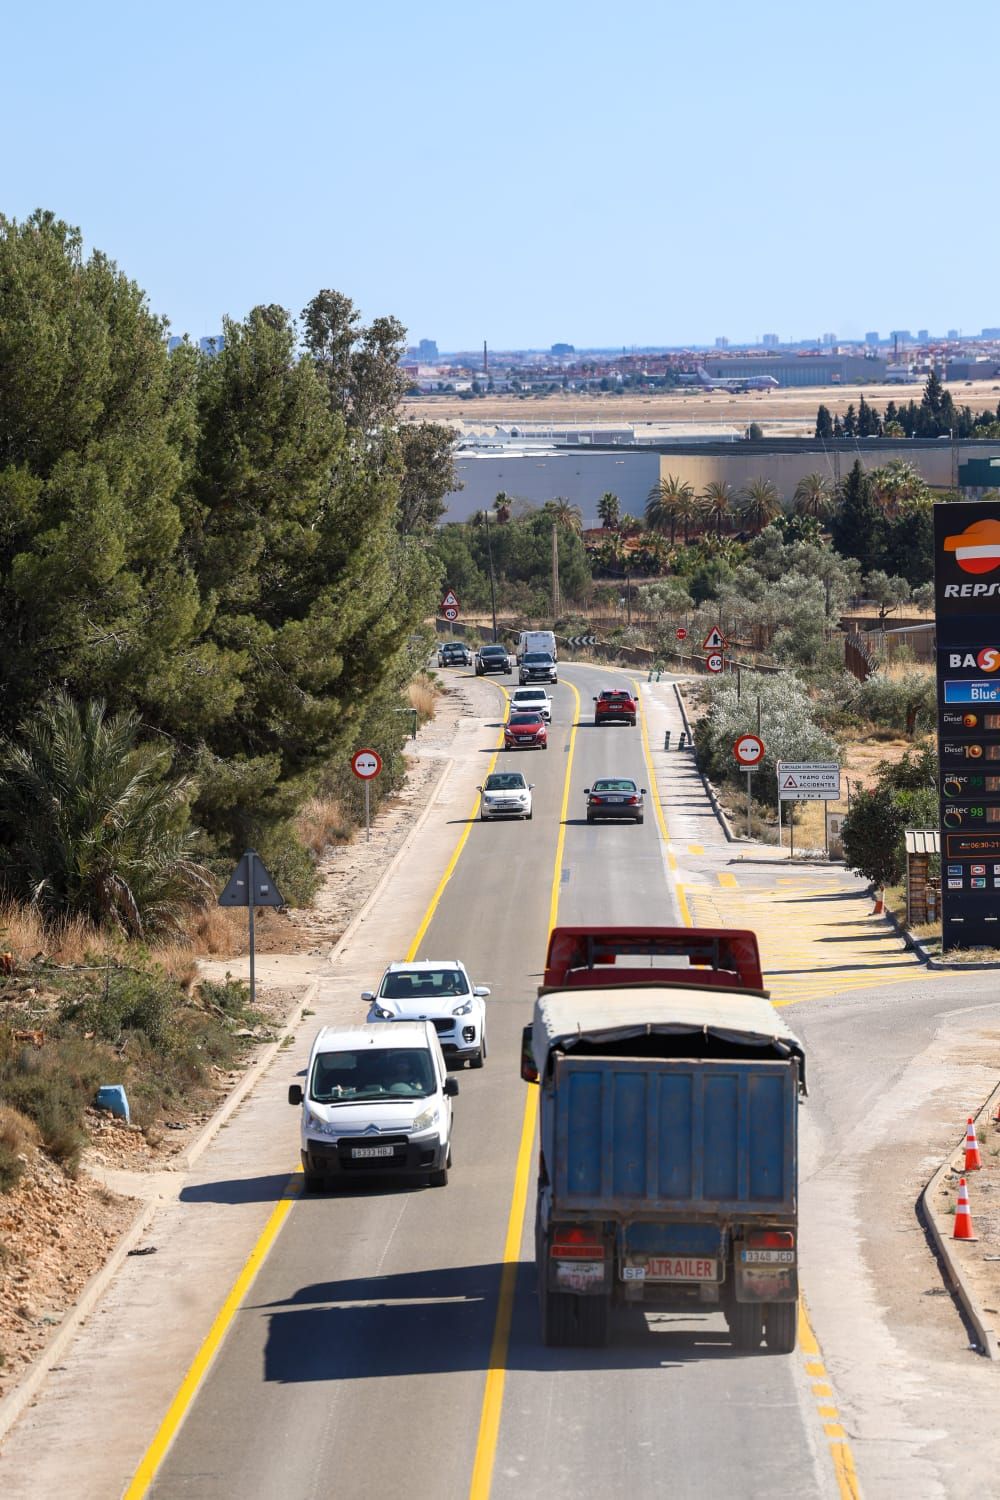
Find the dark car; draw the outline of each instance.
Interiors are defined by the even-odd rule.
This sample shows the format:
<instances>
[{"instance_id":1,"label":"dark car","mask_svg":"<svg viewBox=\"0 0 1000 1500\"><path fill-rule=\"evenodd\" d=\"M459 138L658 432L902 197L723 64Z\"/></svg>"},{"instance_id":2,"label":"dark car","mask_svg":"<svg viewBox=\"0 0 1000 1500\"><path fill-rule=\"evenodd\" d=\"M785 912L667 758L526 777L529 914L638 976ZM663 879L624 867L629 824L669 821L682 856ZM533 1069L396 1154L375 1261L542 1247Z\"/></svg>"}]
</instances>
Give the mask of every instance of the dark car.
<instances>
[{"instance_id":1,"label":"dark car","mask_svg":"<svg viewBox=\"0 0 1000 1500\"><path fill-rule=\"evenodd\" d=\"M511 669L510 659L506 648L499 644L488 644L481 647L476 655L475 668L476 675L484 675L488 673L500 673L506 675Z\"/></svg>"},{"instance_id":2,"label":"dark car","mask_svg":"<svg viewBox=\"0 0 1000 1500\"><path fill-rule=\"evenodd\" d=\"M554 683L558 682L557 666L551 655L545 652L527 652L521 659L519 675L521 685L534 681L545 681Z\"/></svg>"},{"instance_id":3,"label":"dark car","mask_svg":"<svg viewBox=\"0 0 1000 1500\"><path fill-rule=\"evenodd\" d=\"M609 777L596 780L593 786L585 789L587 800L587 822L592 823L601 818L624 819L642 823L644 816L644 801L645 789L639 787L635 781L630 779Z\"/></svg>"},{"instance_id":4,"label":"dark car","mask_svg":"<svg viewBox=\"0 0 1000 1500\"><path fill-rule=\"evenodd\" d=\"M472 654L468 646L461 642L449 642L441 644L438 648L438 666L472 665Z\"/></svg>"},{"instance_id":5,"label":"dark car","mask_svg":"<svg viewBox=\"0 0 1000 1500\"><path fill-rule=\"evenodd\" d=\"M540 712L512 712L504 726L504 748L538 748L547 749L547 727Z\"/></svg>"},{"instance_id":6,"label":"dark car","mask_svg":"<svg viewBox=\"0 0 1000 1500\"><path fill-rule=\"evenodd\" d=\"M636 702L631 693L626 690L602 690L600 694L594 698L595 705L594 720L595 726L615 722L622 722L635 726L636 722L637 708Z\"/></svg>"}]
</instances>

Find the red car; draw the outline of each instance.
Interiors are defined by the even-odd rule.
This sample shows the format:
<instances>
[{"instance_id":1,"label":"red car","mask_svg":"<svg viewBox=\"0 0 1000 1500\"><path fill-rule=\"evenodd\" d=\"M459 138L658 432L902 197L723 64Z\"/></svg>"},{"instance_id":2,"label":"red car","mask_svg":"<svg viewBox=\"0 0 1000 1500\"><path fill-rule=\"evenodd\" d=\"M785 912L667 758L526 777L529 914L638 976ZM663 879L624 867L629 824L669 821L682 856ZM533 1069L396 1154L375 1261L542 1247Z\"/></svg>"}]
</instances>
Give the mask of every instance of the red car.
<instances>
[{"instance_id":1,"label":"red car","mask_svg":"<svg viewBox=\"0 0 1000 1500\"><path fill-rule=\"evenodd\" d=\"M602 690L599 696L594 697L595 707L594 720L595 726L613 722L624 722L635 727L637 712L636 701L628 690Z\"/></svg>"},{"instance_id":2,"label":"red car","mask_svg":"<svg viewBox=\"0 0 1000 1500\"><path fill-rule=\"evenodd\" d=\"M539 712L517 712L510 715L504 726L504 749L523 748L538 748L547 749L547 729L545 721Z\"/></svg>"}]
</instances>

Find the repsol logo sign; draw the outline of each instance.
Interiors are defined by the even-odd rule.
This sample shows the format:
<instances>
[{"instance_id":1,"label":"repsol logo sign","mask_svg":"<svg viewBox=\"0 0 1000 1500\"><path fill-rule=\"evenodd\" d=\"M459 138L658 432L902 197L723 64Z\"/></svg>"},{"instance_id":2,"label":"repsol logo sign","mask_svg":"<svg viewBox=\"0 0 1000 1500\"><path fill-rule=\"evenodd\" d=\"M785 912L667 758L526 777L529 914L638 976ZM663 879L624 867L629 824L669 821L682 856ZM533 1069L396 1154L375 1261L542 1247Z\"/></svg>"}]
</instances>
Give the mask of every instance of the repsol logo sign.
<instances>
[{"instance_id":1,"label":"repsol logo sign","mask_svg":"<svg viewBox=\"0 0 1000 1500\"><path fill-rule=\"evenodd\" d=\"M962 669L977 668L984 672L991 673L1000 668L1000 649L992 647L987 647L975 652L949 652L949 667Z\"/></svg>"},{"instance_id":2,"label":"repsol logo sign","mask_svg":"<svg viewBox=\"0 0 1000 1500\"><path fill-rule=\"evenodd\" d=\"M1000 582L987 583L945 584L943 590L944 598L954 599L988 598L997 596L1000 592Z\"/></svg>"}]
</instances>

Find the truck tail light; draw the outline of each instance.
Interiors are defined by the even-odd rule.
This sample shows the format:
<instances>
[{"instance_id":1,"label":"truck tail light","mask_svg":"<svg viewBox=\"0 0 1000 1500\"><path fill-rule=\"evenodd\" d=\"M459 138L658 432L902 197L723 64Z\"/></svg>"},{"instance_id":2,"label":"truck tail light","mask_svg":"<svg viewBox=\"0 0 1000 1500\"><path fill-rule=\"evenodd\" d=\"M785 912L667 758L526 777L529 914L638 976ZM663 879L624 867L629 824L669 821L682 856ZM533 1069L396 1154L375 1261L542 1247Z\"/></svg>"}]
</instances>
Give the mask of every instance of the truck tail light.
<instances>
[{"instance_id":1,"label":"truck tail light","mask_svg":"<svg viewBox=\"0 0 1000 1500\"><path fill-rule=\"evenodd\" d=\"M558 1237L553 1241L550 1253L553 1258L591 1260L605 1257L605 1247L599 1231L583 1226L561 1226L555 1232Z\"/></svg>"},{"instance_id":2,"label":"truck tail light","mask_svg":"<svg viewBox=\"0 0 1000 1500\"><path fill-rule=\"evenodd\" d=\"M756 1248L793 1249L795 1242L794 1232L769 1230L751 1232L746 1239L746 1243L749 1248Z\"/></svg>"}]
</instances>

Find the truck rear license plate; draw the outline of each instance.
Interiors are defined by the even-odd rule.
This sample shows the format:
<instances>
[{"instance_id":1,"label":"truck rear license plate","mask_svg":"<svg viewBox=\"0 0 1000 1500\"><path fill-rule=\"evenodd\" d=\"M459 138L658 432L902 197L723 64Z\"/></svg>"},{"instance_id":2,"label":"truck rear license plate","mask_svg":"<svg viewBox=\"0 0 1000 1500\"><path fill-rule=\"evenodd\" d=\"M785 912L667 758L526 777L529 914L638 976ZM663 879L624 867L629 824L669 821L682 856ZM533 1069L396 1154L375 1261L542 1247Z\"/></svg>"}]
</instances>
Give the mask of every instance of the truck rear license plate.
<instances>
[{"instance_id":1,"label":"truck rear license plate","mask_svg":"<svg viewBox=\"0 0 1000 1500\"><path fill-rule=\"evenodd\" d=\"M351 1154L353 1159L364 1158L378 1158L393 1157L395 1148L389 1144L384 1146L360 1147L352 1148Z\"/></svg>"},{"instance_id":2,"label":"truck rear license plate","mask_svg":"<svg viewBox=\"0 0 1000 1500\"><path fill-rule=\"evenodd\" d=\"M709 1281L714 1282L718 1280L718 1264L716 1260L697 1257L655 1257L647 1260L645 1281Z\"/></svg>"},{"instance_id":3,"label":"truck rear license plate","mask_svg":"<svg viewBox=\"0 0 1000 1500\"><path fill-rule=\"evenodd\" d=\"M773 1264L795 1264L795 1250L763 1249L744 1249L741 1253L742 1263L750 1265Z\"/></svg>"},{"instance_id":4,"label":"truck rear license plate","mask_svg":"<svg viewBox=\"0 0 1000 1500\"><path fill-rule=\"evenodd\" d=\"M556 1282L561 1287L578 1291L604 1280L605 1268L603 1261L556 1260L555 1264L556 1268Z\"/></svg>"}]
</instances>

